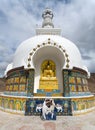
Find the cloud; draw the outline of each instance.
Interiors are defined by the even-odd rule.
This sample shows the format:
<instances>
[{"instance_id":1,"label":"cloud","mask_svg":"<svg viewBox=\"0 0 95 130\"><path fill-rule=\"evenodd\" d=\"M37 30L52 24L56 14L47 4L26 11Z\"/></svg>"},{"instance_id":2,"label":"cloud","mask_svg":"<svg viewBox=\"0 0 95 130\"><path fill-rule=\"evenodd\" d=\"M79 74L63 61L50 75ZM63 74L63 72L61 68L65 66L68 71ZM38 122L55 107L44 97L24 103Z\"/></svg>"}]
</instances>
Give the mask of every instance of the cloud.
<instances>
[{"instance_id":1,"label":"cloud","mask_svg":"<svg viewBox=\"0 0 95 130\"><path fill-rule=\"evenodd\" d=\"M0 75L3 75L4 71L6 67L13 59L14 54L16 49L21 42L35 35L35 30L37 23L40 27L42 22L42 18L41 16L43 11L46 7L50 7L53 11L54 13L54 17L53 22L54 20L55 27L60 27L62 30L62 36L63 36L69 39L75 43L78 47L82 55L84 63L88 68L90 72L95 72L95 66L94 68L95 62L95 57L94 59L95 51L95 21L95 0L44 0L46 1L42 0L37 1L33 0L0 0L0 65L1 69L0 71Z\"/></svg>"},{"instance_id":2,"label":"cloud","mask_svg":"<svg viewBox=\"0 0 95 130\"><path fill-rule=\"evenodd\" d=\"M82 55L82 58L85 60L92 60L92 57L91 57L87 55Z\"/></svg>"}]
</instances>

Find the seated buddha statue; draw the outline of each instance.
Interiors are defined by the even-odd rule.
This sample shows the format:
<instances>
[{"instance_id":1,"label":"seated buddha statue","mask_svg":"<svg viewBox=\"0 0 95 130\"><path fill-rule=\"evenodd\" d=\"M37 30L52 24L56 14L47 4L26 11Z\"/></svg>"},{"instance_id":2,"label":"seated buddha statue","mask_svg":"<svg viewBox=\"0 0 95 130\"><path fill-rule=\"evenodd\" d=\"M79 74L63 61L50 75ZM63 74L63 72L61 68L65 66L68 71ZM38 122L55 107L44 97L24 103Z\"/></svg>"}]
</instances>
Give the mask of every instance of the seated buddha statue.
<instances>
[{"instance_id":1,"label":"seated buddha statue","mask_svg":"<svg viewBox=\"0 0 95 130\"><path fill-rule=\"evenodd\" d=\"M51 90L54 89L58 89L58 81L55 74L55 66L52 66L52 63L51 65L49 61L48 60L47 64L45 64L42 70L40 79L39 84L39 89L46 89L44 90L51 89Z\"/></svg>"},{"instance_id":2,"label":"seated buddha statue","mask_svg":"<svg viewBox=\"0 0 95 130\"><path fill-rule=\"evenodd\" d=\"M47 69L44 69L42 74L41 79L46 80L48 80L53 79L51 80L55 79L56 79L56 78L51 66L48 64L46 68Z\"/></svg>"}]
</instances>

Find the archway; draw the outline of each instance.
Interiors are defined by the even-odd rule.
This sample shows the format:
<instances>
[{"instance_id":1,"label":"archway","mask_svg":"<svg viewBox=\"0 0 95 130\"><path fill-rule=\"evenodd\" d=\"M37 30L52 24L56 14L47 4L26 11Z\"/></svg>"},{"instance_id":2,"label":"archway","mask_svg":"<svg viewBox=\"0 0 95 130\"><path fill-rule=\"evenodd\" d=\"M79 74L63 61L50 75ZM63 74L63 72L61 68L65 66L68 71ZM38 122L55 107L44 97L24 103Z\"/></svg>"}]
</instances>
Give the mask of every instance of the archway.
<instances>
[{"instance_id":1,"label":"archway","mask_svg":"<svg viewBox=\"0 0 95 130\"><path fill-rule=\"evenodd\" d=\"M59 88L63 94L63 80L62 73L62 69L65 63L65 58L63 53L59 48L49 45L47 46L45 46L37 50L33 56L33 62L35 70L35 74L34 87L34 93L38 92L37 91L37 89L39 89L40 72L41 65L43 61L48 60L48 59L54 62L56 66L56 78L58 79L59 87Z\"/></svg>"}]
</instances>

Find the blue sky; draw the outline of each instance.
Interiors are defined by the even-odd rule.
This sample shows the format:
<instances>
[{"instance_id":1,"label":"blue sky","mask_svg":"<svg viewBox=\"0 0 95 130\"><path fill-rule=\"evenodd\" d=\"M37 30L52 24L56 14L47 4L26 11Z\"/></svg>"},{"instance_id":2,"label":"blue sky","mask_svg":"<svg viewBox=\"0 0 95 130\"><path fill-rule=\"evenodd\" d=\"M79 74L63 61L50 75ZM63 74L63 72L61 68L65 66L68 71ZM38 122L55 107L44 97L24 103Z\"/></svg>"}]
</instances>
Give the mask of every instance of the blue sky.
<instances>
[{"instance_id":1,"label":"blue sky","mask_svg":"<svg viewBox=\"0 0 95 130\"><path fill-rule=\"evenodd\" d=\"M41 26L42 22L42 17L41 17L43 10L47 7L51 8L53 10L54 14L54 18L53 20L55 27L60 27L62 30L62 36L67 38L75 43L78 47L82 55L83 61L84 63L88 68L90 72L95 72L95 0L0 0L0 76L3 76L5 70L8 64L13 61L15 51L21 42L35 35L35 30L36 26Z\"/></svg>"}]
</instances>

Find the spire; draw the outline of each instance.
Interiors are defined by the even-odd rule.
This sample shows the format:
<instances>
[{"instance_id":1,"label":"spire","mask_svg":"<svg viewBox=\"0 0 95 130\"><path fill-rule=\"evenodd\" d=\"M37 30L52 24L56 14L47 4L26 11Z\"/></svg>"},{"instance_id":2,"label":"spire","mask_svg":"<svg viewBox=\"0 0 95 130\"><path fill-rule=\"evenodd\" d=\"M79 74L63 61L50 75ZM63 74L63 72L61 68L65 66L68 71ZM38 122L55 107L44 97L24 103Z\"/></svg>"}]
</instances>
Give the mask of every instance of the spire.
<instances>
[{"instance_id":1,"label":"spire","mask_svg":"<svg viewBox=\"0 0 95 130\"><path fill-rule=\"evenodd\" d=\"M54 26L52 22L53 17L53 13L51 9L47 8L46 8L43 13L42 16L43 19L42 28L54 28Z\"/></svg>"},{"instance_id":2,"label":"spire","mask_svg":"<svg viewBox=\"0 0 95 130\"><path fill-rule=\"evenodd\" d=\"M42 15L43 21L41 29L40 27L37 27L36 30L36 34L39 35L60 35L61 33L61 29L59 28L54 28L54 25L52 21L54 15L53 14L52 10L48 8L47 8L43 11Z\"/></svg>"}]
</instances>

